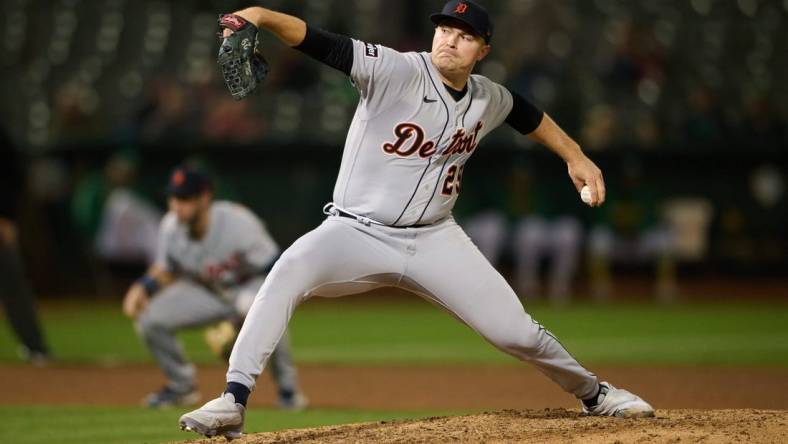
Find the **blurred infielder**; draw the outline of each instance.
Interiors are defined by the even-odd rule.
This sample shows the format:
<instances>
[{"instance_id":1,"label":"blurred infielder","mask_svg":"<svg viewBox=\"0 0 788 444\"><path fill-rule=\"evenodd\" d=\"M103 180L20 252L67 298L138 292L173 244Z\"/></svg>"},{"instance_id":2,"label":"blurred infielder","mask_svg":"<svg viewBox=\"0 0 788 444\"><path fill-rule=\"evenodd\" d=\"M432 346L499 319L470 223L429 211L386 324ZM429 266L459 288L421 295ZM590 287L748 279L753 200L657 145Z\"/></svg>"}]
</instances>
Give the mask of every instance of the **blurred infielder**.
<instances>
[{"instance_id":1,"label":"blurred infielder","mask_svg":"<svg viewBox=\"0 0 788 444\"><path fill-rule=\"evenodd\" d=\"M453 0L430 19L436 24L432 52L401 53L380 45L366 43L313 28L297 18L255 6L220 18L220 24L225 30L219 61L231 92L240 99L253 90L258 78L253 68L265 63L249 44L259 26L297 49L349 75L361 98L347 137L332 204L326 205L327 220L285 250L257 295L233 349L224 394L180 418L179 427L208 436L221 435L231 439L242 434L246 399L282 337L295 307L312 296L341 296L386 286L402 287L446 309L499 349L533 365L582 402L586 414L634 417L654 415L652 407L635 395L602 382L578 363L552 334L525 312L515 293L453 220L451 212L461 188L465 164L485 135L504 122L553 150L566 161L570 178L579 191L586 184L591 188L593 206L604 203L605 190L601 171L550 118L514 92L479 75L470 75L475 65L489 53L493 29L485 10L471 1Z\"/></svg>"},{"instance_id":2,"label":"blurred infielder","mask_svg":"<svg viewBox=\"0 0 788 444\"><path fill-rule=\"evenodd\" d=\"M168 379L168 383L158 392L148 395L147 404L152 407L194 404L199 400L195 379L195 368L187 360L175 336L178 330L212 324L224 320L241 321L246 314L271 265L279 255L279 248L262 223L250 210L238 204L224 201L214 201L209 176L193 168L185 166L174 169L167 189L169 212L161 222L156 257L148 272L129 289L123 304L124 312L136 321L136 328ZM307 400L298 391L295 369L291 361L288 343L285 337L273 352L273 376L279 390L279 403L282 408L297 409L304 407Z\"/></svg>"}]
</instances>

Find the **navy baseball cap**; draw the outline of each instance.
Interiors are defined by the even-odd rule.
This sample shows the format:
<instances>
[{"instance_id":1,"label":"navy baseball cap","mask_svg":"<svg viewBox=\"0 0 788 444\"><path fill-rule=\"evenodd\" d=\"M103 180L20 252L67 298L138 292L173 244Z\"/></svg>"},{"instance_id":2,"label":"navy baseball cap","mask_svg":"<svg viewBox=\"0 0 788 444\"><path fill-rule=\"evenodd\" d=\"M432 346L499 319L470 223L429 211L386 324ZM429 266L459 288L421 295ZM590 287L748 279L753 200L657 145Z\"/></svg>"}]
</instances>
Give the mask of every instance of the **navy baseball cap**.
<instances>
[{"instance_id":1,"label":"navy baseball cap","mask_svg":"<svg viewBox=\"0 0 788 444\"><path fill-rule=\"evenodd\" d=\"M455 19L468 25L472 29L488 43L490 42L493 32L493 24L486 9L477 3L471 0L451 0L444 5L441 13L433 14L429 17L435 25L439 25L444 19Z\"/></svg>"},{"instance_id":2,"label":"navy baseball cap","mask_svg":"<svg viewBox=\"0 0 788 444\"><path fill-rule=\"evenodd\" d=\"M201 172L194 168L189 166L179 166L172 172L166 191L167 195L173 197L183 199L187 199L198 195L205 191L212 189L212 184L210 178L205 173Z\"/></svg>"}]
</instances>

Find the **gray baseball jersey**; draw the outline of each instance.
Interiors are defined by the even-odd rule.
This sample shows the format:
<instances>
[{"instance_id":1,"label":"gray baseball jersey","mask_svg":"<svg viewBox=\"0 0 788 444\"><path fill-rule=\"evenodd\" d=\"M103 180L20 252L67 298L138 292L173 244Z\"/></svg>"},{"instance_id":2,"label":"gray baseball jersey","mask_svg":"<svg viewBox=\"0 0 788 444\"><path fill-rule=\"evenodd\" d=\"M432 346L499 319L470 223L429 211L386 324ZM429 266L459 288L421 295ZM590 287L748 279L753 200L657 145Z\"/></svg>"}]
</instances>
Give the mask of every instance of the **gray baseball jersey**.
<instances>
[{"instance_id":1,"label":"gray baseball jersey","mask_svg":"<svg viewBox=\"0 0 788 444\"><path fill-rule=\"evenodd\" d=\"M175 213L168 213L161 222L155 265L174 274L178 280L159 291L137 320L137 330L167 377L171 388L184 390L194 387L196 374L194 366L188 361L174 333L181 329L210 324L225 319L234 319L247 313L257 292L265 280L264 270L279 253L279 248L258 218L247 208L235 203L220 201L212 203L208 230L203 239L197 240L190 238L187 225L178 223ZM292 361L288 342L284 339L277 347L273 359L275 370L272 374L281 391L297 393L297 373Z\"/></svg>"},{"instance_id":2,"label":"gray baseball jersey","mask_svg":"<svg viewBox=\"0 0 788 444\"><path fill-rule=\"evenodd\" d=\"M503 122L511 110L513 101L511 94L506 88L480 75L472 75L468 82L468 91L461 100L455 101L445 89L428 53L401 53L391 49L354 40L354 62L350 76L361 97L347 137L341 166L333 197L335 205L345 210L391 226L405 226L427 224L447 218L459 194L464 166L483 137Z\"/></svg>"},{"instance_id":3,"label":"gray baseball jersey","mask_svg":"<svg viewBox=\"0 0 788 444\"><path fill-rule=\"evenodd\" d=\"M513 107L513 97L505 88L481 76L470 76L467 94L457 101L445 88L428 53L400 53L384 47L353 41L353 66L347 71L362 96L349 131L332 204L326 207L329 217L317 228L303 236L284 252L256 297L232 353L226 380L252 387L281 337L297 305L313 296L330 297L358 293L385 286L405 288L447 310L501 350L535 365L565 390L584 400L598 391L598 378L580 365L546 329L530 317L505 279L493 268L450 215L460 190L463 167L485 135L506 120Z\"/></svg>"},{"instance_id":4,"label":"gray baseball jersey","mask_svg":"<svg viewBox=\"0 0 788 444\"><path fill-rule=\"evenodd\" d=\"M264 269L279 253L279 248L262 223L250 210L238 204L224 201L213 202L210 211L210 221L208 230L203 239L197 240L190 238L187 225L178 223L175 213L169 213L163 218L160 229L155 265L174 274L190 277L215 289L223 290L237 286L262 273Z\"/></svg>"}]
</instances>

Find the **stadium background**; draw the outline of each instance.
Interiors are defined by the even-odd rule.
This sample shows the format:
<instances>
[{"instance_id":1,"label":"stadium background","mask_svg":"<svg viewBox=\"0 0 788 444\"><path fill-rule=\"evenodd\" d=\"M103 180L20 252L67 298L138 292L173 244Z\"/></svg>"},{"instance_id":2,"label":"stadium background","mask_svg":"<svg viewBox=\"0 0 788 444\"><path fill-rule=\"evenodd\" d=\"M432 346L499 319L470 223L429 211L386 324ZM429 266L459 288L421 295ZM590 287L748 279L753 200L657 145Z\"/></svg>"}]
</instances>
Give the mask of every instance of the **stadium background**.
<instances>
[{"instance_id":1,"label":"stadium background","mask_svg":"<svg viewBox=\"0 0 788 444\"><path fill-rule=\"evenodd\" d=\"M587 267L581 265L573 280L572 305L552 308L539 301L531 309L582 358L640 384L638 374L652 368L710 369L729 378L761 371L768 398L711 398L705 407L788 407L787 391L767 390L788 384L787 250L788 200L785 195L788 139L788 2L780 0L594 1L497 0L484 2L496 18L492 55L476 70L528 96L554 117L604 169L612 209L626 189L637 205L615 215L582 206L558 158L504 126L486 139L468 167L456 213L461 222L493 209L512 225L528 214L569 214L582 224L581 253L586 258L588 233L600 222L642 220L628 227L637 231L648 217L675 233L678 290L671 306L656 305L651 296L652 265L624 259L614 262L615 298L603 305L590 297ZM2 370L28 383L4 387L4 409L13 411L20 430L55 413L46 407L14 408L22 405L48 403L27 388L55 378L62 387L75 375L66 368L125 368L128 363L150 370L150 361L118 310L127 283L145 269L144 259L106 260L94 247L107 196L120 185L163 211L163 186L172 167L188 158L216 174L219 196L243 202L259 214L284 247L322 220L321 206L330 200L345 134L358 97L345 77L264 36L260 43L274 69L259 93L248 101L234 103L216 75L216 14L246 5L235 1L57 1L3 0L0 83L3 149L14 151L27 176L18 190L21 249L56 361L43 371L19 363L15 343L7 328L0 333ZM371 301L310 302L293 326L295 356L313 378L324 365L357 366L372 374L382 368L414 368L413 377L429 372L485 374L474 366L521 370L438 312L402 294L375 294ZM427 50L433 30L427 16L441 6L441 1L270 1L264 5L298 15L317 26L402 50ZM354 404L317 396L317 408L372 407L417 416L408 403ZM417 404L427 411L509 406L481 397L478 405L450 402ZM196 334L185 337L198 360L215 375L223 366L210 358ZM152 369L141 383L129 378L127 398L105 405L121 405L151 389ZM630 318L632 335L649 339L627 342L615 316ZM514 253L506 248L498 265L508 278L514 269ZM347 417L313 420L328 423L376 417L352 411ZM667 407L692 405L686 400L660 399ZM402 331L414 319L433 325ZM497 378L490 375L467 381L470 386ZM606 335L589 334L597 321ZM280 427L302 423L287 417ZM178 438L154 433L153 440ZM123 438L138 443L132 430ZM132 409L123 414L154 415Z\"/></svg>"}]
</instances>

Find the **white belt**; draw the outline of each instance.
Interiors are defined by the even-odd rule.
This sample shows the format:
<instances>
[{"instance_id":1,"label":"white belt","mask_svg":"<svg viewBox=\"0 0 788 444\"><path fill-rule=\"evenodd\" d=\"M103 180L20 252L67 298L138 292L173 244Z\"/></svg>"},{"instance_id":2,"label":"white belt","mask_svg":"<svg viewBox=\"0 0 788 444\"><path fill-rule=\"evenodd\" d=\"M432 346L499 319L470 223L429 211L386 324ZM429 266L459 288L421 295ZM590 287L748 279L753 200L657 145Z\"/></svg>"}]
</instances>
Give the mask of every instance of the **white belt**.
<instances>
[{"instance_id":1,"label":"white belt","mask_svg":"<svg viewBox=\"0 0 788 444\"><path fill-rule=\"evenodd\" d=\"M381 226L388 226L385 224L370 218L356 214L352 212L343 209L337 206L333 203L327 203L323 208L323 213L330 216L338 216L342 217L355 218L357 222L358 222L366 226L369 226L373 224Z\"/></svg>"}]
</instances>

